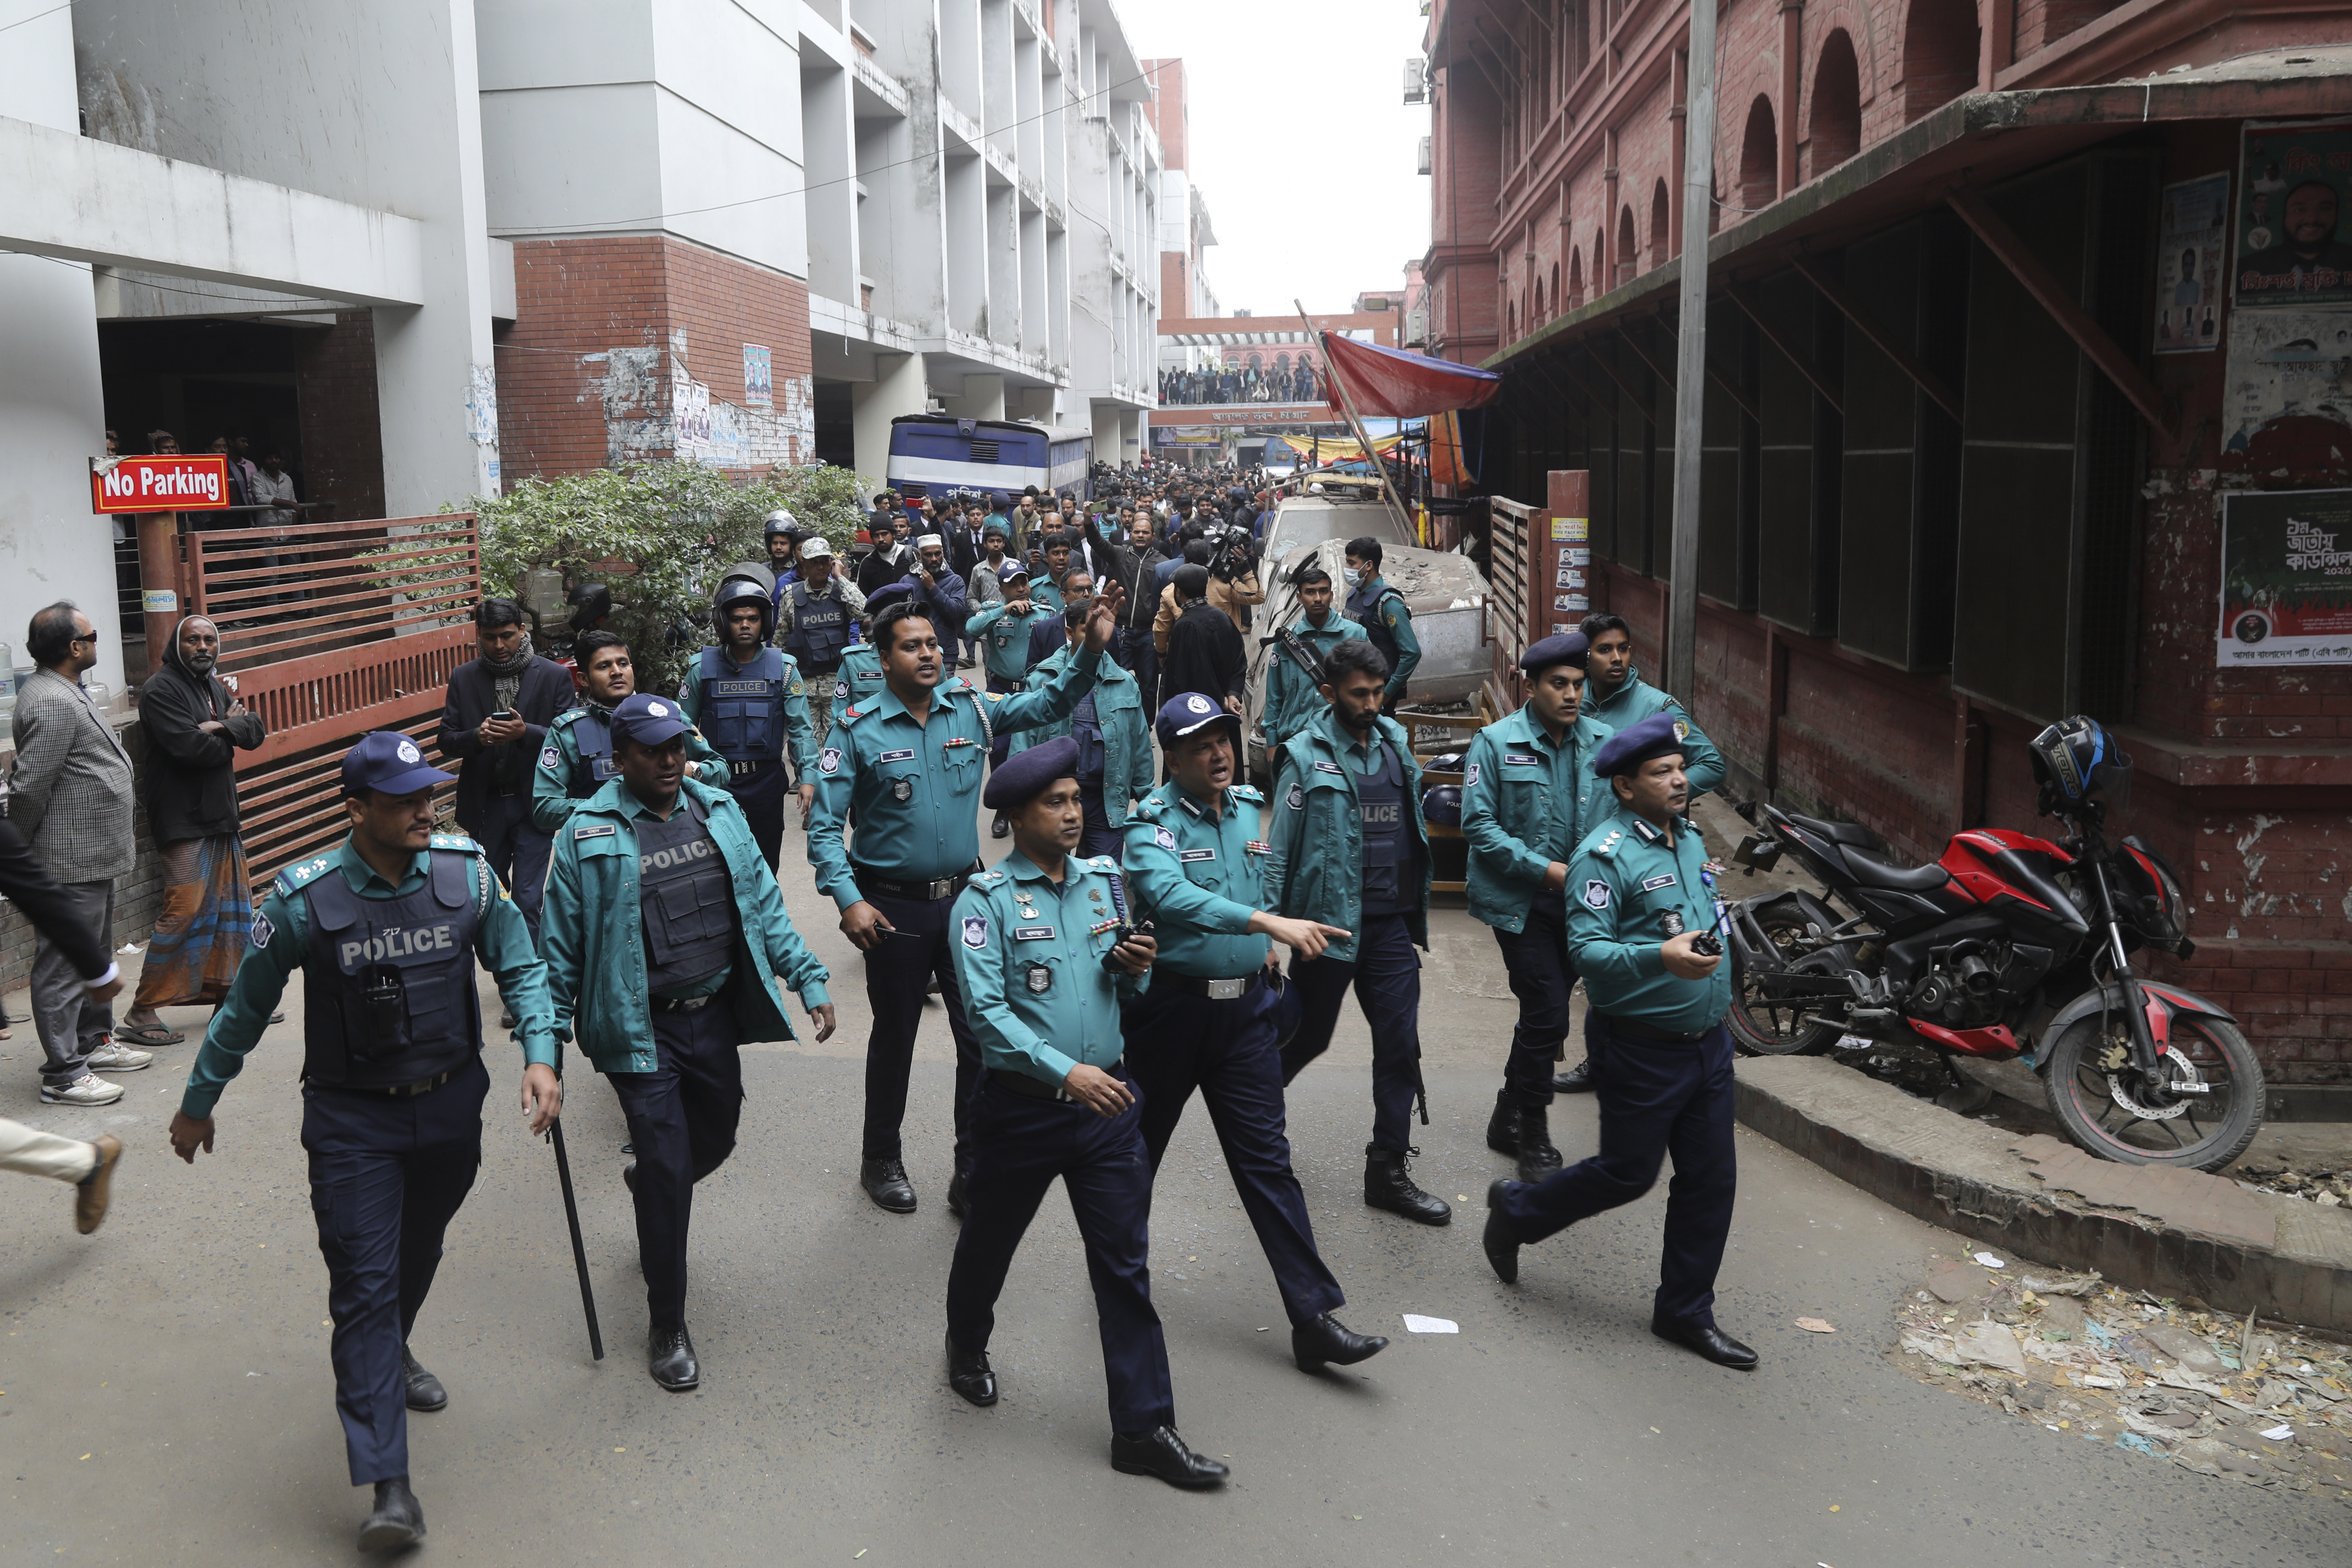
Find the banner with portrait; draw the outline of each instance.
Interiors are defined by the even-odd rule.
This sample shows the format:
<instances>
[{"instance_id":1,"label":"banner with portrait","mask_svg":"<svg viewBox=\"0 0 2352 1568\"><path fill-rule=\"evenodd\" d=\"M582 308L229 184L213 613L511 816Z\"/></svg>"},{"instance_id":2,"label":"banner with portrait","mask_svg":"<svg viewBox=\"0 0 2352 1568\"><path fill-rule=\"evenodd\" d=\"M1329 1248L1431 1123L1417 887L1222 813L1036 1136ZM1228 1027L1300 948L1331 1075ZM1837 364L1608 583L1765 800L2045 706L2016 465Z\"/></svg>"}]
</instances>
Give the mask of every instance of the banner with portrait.
<instances>
[{"instance_id":1,"label":"banner with portrait","mask_svg":"<svg viewBox=\"0 0 2352 1568\"><path fill-rule=\"evenodd\" d=\"M2296 307L2352 301L2352 117L2314 121L2247 121L2242 130L2231 297L2239 308Z\"/></svg>"},{"instance_id":2,"label":"banner with portrait","mask_svg":"<svg viewBox=\"0 0 2352 1568\"><path fill-rule=\"evenodd\" d=\"M2352 664L2352 489L2296 492L2231 492L2222 498L2222 569L2218 637L2218 664L2225 668Z\"/></svg>"}]
</instances>

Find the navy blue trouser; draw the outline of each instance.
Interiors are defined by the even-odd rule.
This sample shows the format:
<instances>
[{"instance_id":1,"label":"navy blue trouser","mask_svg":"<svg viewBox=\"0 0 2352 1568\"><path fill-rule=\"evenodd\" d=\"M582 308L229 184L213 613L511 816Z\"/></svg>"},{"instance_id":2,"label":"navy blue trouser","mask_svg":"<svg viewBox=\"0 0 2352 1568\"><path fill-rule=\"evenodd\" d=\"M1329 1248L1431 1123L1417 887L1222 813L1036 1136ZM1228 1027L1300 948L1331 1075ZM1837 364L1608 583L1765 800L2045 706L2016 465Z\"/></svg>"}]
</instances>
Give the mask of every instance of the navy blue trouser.
<instances>
[{"instance_id":1,"label":"navy blue trouser","mask_svg":"<svg viewBox=\"0 0 2352 1568\"><path fill-rule=\"evenodd\" d=\"M1560 893L1540 892L1530 905L1523 930L1516 934L1496 928L1495 933L1519 1009L1506 1067L1505 1085L1520 1103L1548 1106L1553 1098L1552 1073L1570 1027L1571 993L1578 976L1567 948L1565 902Z\"/></svg>"},{"instance_id":2,"label":"navy blue trouser","mask_svg":"<svg viewBox=\"0 0 2352 1568\"><path fill-rule=\"evenodd\" d=\"M518 909L523 916L536 946L539 939L543 894L551 848L551 837L536 827L530 820L530 797L527 784L523 794L488 797L480 841L492 870L508 888Z\"/></svg>"},{"instance_id":3,"label":"navy blue trouser","mask_svg":"<svg viewBox=\"0 0 2352 1568\"><path fill-rule=\"evenodd\" d=\"M1328 1048L1350 983L1371 1031L1373 1053L1373 1146L1400 1154L1409 1150L1412 1105L1420 1082L1418 1022L1420 964L1404 915L1363 915L1359 922L1356 959L1349 963L1328 956L1293 965L1291 975L1301 994L1303 1015L1299 1029L1281 1053L1285 1086Z\"/></svg>"},{"instance_id":4,"label":"navy blue trouser","mask_svg":"<svg viewBox=\"0 0 2352 1568\"><path fill-rule=\"evenodd\" d=\"M1157 690L1159 653L1154 646L1151 629L1148 625L1140 629L1127 628L1120 631L1113 645L1114 657L1117 663L1135 675L1148 705Z\"/></svg>"},{"instance_id":5,"label":"navy blue trouser","mask_svg":"<svg viewBox=\"0 0 2352 1568\"><path fill-rule=\"evenodd\" d=\"M730 793L744 813L766 864L773 872L779 864L783 838L785 801L791 791L788 768L782 761L761 765L757 772L733 774L730 780Z\"/></svg>"},{"instance_id":6,"label":"navy blue trouser","mask_svg":"<svg viewBox=\"0 0 2352 1568\"><path fill-rule=\"evenodd\" d=\"M999 1086L982 1086L973 1110L973 1156L965 1181L967 1209L954 1253L947 1291L947 1330L961 1351L987 1349L994 1328L994 1308L1016 1249L1055 1178L1061 1177L1081 1235L1097 1308L1113 1431L1138 1434L1175 1421L1163 1328L1149 1294L1148 1227L1152 1174L1140 1130L1144 1096L1116 1118L1103 1118L1082 1104L1032 1098Z\"/></svg>"},{"instance_id":7,"label":"navy blue trouser","mask_svg":"<svg viewBox=\"0 0 2352 1568\"><path fill-rule=\"evenodd\" d=\"M908 1096L913 1050L929 980L938 977L958 1061L953 1116L956 1131L955 1170L969 1180L971 1161L970 1111L982 1077L978 1040L967 1022L949 936L953 900L917 901L860 891L895 928L865 955L866 991L873 1016L867 1051L862 1159L890 1159L902 1157L900 1131Z\"/></svg>"},{"instance_id":8,"label":"navy blue trouser","mask_svg":"<svg viewBox=\"0 0 2352 1568\"><path fill-rule=\"evenodd\" d=\"M480 1161L481 1111L489 1077L478 1056L448 1082L422 1095L403 1096L305 1084L302 1133L320 1250L330 1271L331 1351L352 1483L356 1487L409 1473L403 1349L436 1274L446 1227L471 1189Z\"/></svg>"},{"instance_id":9,"label":"navy blue trouser","mask_svg":"<svg viewBox=\"0 0 2352 1568\"><path fill-rule=\"evenodd\" d=\"M636 1163L634 1207L651 1327L668 1330L683 1326L687 1276L687 1249L694 1186L722 1165L734 1149L743 1095L737 1021L723 995L699 1009L688 1011L654 1009L652 1016L656 1064L652 1072L607 1074L625 1116Z\"/></svg>"},{"instance_id":10,"label":"navy blue trouser","mask_svg":"<svg viewBox=\"0 0 2352 1568\"><path fill-rule=\"evenodd\" d=\"M1154 1174L1196 1087L1212 1119L1230 1174L1270 1267L1291 1322L1297 1324L1344 1305L1345 1296L1317 1249L1307 1208L1291 1160L1271 990L1260 984L1240 998L1213 1001L1157 982L1122 1008L1122 1027L1129 1071L1144 1092L1142 1133Z\"/></svg>"},{"instance_id":11,"label":"navy blue trouser","mask_svg":"<svg viewBox=\"0 0 2352 1568\"><path fill-rule=\"evenodd\" d=\"M1600 1113L1600 1152L1535 1184L1507 1184L1500 1207L1521 1244L1538 1242L1580 1220L1643 1197L1654 1186L1664 1156L1674 1160L1664 1230L1664 1254L1653 1315L1658 1322L1712 1325L1713 1288L1727 1239L1736 1193L1733 1046L1720 1023L1702 1040L1689 1046L1635 1040L1612 1031L1604 1014L1593 1009L1586 1017L1586 1045Z\"/></svg>"},{"instance_id":12,"label":"navy blue trouser","mask_svg":"<svg viewBox=\"0 0 2352 1568\"><path fill-rule=\"evenodd\" d=\"M1113 829L1108 821L1102 784L1097 780L1092 784L1081 783L1083 829L1077 853L1087 857L1108 856L1123 865L1123 834Z\"/></svg>"}]
</instances>

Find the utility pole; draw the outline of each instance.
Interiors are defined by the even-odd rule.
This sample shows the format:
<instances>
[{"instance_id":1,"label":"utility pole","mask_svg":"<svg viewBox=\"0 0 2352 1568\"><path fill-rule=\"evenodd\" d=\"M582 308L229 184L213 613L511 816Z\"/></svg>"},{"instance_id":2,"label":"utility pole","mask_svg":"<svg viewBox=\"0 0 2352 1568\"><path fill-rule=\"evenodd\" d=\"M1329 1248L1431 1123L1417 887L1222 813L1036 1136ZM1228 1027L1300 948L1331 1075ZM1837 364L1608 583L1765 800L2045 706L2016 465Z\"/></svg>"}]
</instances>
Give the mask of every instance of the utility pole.
<instances>
[{"instance_id":1,"label":"utility pole","mask_svg":"<svg viewBox=\"0 0 2352 1568\"><path fill-rule=\"evenodd\" d=\"M1706 355L1707 263L1716 122L1716 0L1691 0L1688 26L1689 60L1685 122L1685 155L1672 496L1669 611L1666 641L1665 688L1689 709L1695 699L1700 485Z\"/></svg>"}]
</instances>

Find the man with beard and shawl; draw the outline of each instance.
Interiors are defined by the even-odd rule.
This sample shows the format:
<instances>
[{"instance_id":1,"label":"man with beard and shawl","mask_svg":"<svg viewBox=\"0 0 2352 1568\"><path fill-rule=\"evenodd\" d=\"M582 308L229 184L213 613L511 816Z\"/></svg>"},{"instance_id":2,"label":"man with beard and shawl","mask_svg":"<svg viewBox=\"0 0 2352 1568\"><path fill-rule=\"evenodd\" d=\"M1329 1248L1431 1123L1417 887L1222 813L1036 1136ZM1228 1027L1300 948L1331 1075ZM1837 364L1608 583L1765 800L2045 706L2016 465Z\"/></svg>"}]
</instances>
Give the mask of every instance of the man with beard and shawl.
<instances>
[{"instance_id":1,"label":"man with beard and shawl","mask_svg":"<svg viewBox=\"0 0 2352 1568\"><path fill-rule=\"evenodd\" d=\"M116 1031L119 1039L144 1047L178 1043L184 1037L162 1022L157 1008L220 1002L225 998L249 939L252 908L246 858L240 841L233 751L259 747L266 734L263 720L248 712L216 670L220 635L209 618L189 615L176 623L161 669L142 686L139 706L143 735L154 755L145 771L149 826L164 864L165 895L131 1008Z\"/></svg>"}]
</instances>

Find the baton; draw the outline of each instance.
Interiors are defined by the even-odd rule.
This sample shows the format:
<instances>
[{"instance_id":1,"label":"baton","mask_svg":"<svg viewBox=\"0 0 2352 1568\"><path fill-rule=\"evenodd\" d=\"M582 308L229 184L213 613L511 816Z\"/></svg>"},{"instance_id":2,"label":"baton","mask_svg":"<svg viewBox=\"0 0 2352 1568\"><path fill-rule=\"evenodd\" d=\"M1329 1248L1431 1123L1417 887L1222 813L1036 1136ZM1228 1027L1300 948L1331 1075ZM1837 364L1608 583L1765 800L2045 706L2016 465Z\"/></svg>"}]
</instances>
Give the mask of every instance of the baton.
<instances>
[{"instance_id":1,"label":"baton","mask_svg":"<svg viewBox=\"0 0 2352 1568\"><path fill-rule=\"evenodd\" d=\"M565 1145L559 1121L550 1124L548 1136L553 1145L589 1336L593 1359L601 1361L604 1356Z\"/></svg>"}]
</instances>

